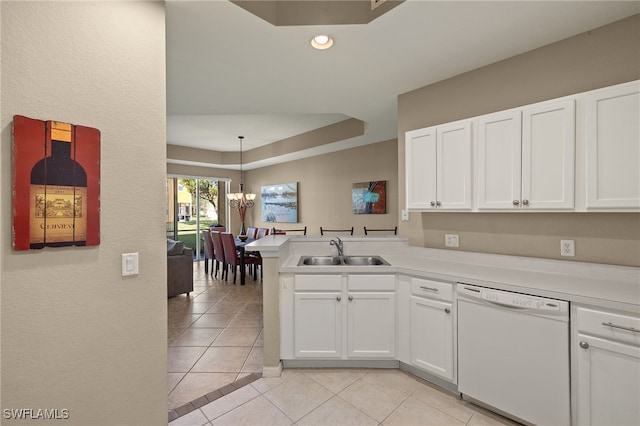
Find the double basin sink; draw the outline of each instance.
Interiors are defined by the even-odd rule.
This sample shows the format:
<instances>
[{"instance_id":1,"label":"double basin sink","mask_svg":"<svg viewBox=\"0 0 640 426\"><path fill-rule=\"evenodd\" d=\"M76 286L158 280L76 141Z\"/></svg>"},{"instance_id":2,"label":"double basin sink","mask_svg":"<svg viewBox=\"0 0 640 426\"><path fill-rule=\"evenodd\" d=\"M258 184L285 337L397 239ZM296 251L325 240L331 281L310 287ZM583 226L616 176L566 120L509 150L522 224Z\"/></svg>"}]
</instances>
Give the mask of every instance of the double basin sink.
<instances>
[{"instance_id":1,"label":"double basin sink","mask_svg":"<svg viewBox=\"0 0 640 426\"><path fill-rule=\"evenodd\" d=\"M391 265L380 256L361 256L356 255L352 256L302 256L296 266L338 266L342 265L347 266L366 266Z\"/></svg>"}]
</instances>

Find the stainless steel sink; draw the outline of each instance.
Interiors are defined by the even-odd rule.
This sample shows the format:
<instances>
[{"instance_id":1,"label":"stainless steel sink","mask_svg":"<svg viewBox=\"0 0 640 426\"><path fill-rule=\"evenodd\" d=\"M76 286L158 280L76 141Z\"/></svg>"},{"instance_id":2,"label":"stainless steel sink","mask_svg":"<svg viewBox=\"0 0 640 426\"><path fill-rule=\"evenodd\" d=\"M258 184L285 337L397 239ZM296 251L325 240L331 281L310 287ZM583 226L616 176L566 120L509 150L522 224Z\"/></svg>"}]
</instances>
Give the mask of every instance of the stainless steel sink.
<instances>
[{"instance_id":1,"label":"stainless steel sink","mask_svg":"<svg viewBox=\"0 0 640 426\"><path fill-rule=\"evenodd\" d=\"M297 266L336 266L340 265L353 266L365 266L388 265L390 264L379 256L302 256L299 261Z\"/></svg>"},{"instance_id":2,"label":"stainless steel sink","mask_svg":"<svg viewBox=\"0 0 640 426\"><path fill-rule=\"evenodd\" d=\"M389 265L385 260L378 256L347 256L342 259L346 265L359 266L364 266L385 265Z\"/></svg>"},{"instance_id":3,"label":"stainless steel sink","mask_svg":"<svg viewBox=\"0 0 640 426\"><path fill-rule=\"evenodd\" d=\"M307 265L312 266L322 266L322 265L326 266L339 265L342 263L340 257L336 256L302 256L297 266Z\"/></svg>"}]
</instances>

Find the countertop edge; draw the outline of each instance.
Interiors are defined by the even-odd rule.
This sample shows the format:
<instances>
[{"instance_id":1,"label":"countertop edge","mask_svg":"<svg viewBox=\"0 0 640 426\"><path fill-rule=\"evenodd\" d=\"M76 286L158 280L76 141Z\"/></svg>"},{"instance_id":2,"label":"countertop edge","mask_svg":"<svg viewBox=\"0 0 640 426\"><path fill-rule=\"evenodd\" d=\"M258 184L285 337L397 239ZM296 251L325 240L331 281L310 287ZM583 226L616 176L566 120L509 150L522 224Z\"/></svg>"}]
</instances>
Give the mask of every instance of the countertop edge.
<instances>
[{"instance_id":1,"label":"countertop edge","mask_svg":"<svg viewBox=\"0 0 640 426\"><path fill-rule=\"evenodd\" d=\"M522 268L497 267L460 262L452 262L435 259L416 257L408 259L404 256L386 255L380 255L391 265L365 266L296 266L301 256L292 255L282 262L279 272L283 274L334 274L338 273L365 274L398 274L453 283L459 282L538 296L558 299L576 303L629 312L640 313L640 282L616 281L608 282L604 280L545 271L529 270ZM638 268L638 276L640 279L640 268ZM421 263L425 266L415 266Z\"/></svg>"}]
</instances>

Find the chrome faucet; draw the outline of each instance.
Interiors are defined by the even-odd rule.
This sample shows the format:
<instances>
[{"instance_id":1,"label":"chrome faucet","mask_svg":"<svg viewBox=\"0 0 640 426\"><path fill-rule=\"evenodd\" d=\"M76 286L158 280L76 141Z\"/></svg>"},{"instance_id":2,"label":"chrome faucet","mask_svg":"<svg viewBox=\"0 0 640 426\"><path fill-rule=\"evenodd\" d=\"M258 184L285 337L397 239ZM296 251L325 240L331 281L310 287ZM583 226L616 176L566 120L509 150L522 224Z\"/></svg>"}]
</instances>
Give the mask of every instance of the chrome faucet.
<instances>
[{"instance_id":1,"label":"chrome faucet","mask_svg":"<svg viewBox=\"0 0 640 426\"><path fill-rule=\"evenodd\" d=\"M336 247L338 251L338 256L343 257L344 255L343 244L342 240L338 237L335 237L337 238L331 240L330 243L331 246L336 246Z\"/></svg>"}]
</instances>

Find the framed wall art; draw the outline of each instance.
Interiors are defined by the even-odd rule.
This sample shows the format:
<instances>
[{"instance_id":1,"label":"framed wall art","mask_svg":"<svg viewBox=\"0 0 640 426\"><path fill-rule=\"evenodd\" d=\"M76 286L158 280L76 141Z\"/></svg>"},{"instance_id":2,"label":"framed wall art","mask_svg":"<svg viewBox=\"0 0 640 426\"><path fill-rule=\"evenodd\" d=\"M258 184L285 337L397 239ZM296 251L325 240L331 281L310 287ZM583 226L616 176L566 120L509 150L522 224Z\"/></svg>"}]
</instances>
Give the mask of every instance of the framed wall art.
<instances>
[{"instance_id":1,"label":"framed wall art","mask_svg":"<svg viewBox=\"0 0 640 426\"><path fill-rule=\"evenodd\" d=\"M285 223L298 223L298 197L297 182L288 183L265 186L261 187L261 197L262 221L266 222Z\"/></svg>"},{"instance_id":2,"label":"framed wall art","mask_svg":"<svg viewBox=\"0 0 640 426\"><path fill-rule=\"evenodd\" d=\"M386 181L371 181L369 182L353 183L352 194L353 214L386 214Z\"/></svg>"},{"instance_id":3,"label":"framed wall art","mask_svg":"<svg viewBox=\"0 0 640 426\"><path fill-rule=\"evenodd\" d=\"M78 246L91 246L100 244L100 131L93 128L55 121L46 121L14 115L13 127L13 246L15 250L39 249L45 247Z\"/></svg>"}]
</instances>

